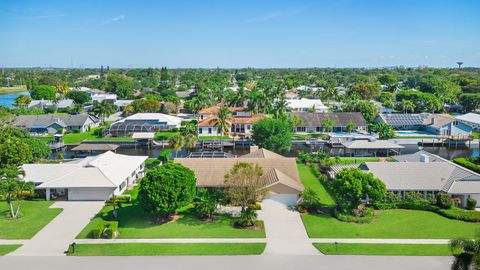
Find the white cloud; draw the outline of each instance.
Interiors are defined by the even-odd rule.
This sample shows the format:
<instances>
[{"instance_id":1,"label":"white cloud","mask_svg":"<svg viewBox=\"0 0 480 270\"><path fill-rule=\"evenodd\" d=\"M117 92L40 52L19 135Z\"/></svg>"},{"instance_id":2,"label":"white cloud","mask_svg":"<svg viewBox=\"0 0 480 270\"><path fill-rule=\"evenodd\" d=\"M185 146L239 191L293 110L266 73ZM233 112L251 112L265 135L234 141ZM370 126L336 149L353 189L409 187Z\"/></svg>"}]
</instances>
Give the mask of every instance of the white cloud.
<instances>
[{"instance_id":1,"label":"white cloud","mask_svg":"<svg viewBox=\"0 0 480 270\"><path fill-rule=\"evenodd\" d=\"M123 15L117 15L119 16L112 17L106 20L103 24L108 24L113 22L117 22L125 19L127 17Z\"/></svg>"},{"instance_id":2,"label":"white cloud","mask_svg":"<svg viewBox=\"0 0 480 270\"><path fill-rule=\"evenodd\" d=\"M294 15L298 14L302 11L298 9L291 9L293 10L276 11L265 14L258 16L249 18L244 21L245 23L249 23L260 22L268 21L280 18Z\"/></svg>"}]
</instances>

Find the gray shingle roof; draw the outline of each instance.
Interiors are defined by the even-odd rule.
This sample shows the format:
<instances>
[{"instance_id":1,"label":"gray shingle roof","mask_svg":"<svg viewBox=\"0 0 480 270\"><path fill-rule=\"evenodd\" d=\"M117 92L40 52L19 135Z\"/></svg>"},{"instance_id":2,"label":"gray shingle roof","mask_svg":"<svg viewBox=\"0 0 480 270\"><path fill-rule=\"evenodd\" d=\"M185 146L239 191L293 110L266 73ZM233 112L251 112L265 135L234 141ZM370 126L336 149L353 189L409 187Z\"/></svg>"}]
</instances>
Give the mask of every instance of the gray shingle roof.
<instances>
[{"instance_id":1,"label":"gray shingle roof","mask_svg":"<svg viewBox=\"0 0 480 270\"><path fill-rule=\"evenodd\" d=\"M58 123L63 126L83 126L89 118L94 122L98 122L98 118L87 114L70 115L64 114L49 114L45 115L21 115L16 118L13 124L20 127L45 126L49 126L54 123Z\"/></svg>"},{"instance_id":2,"label":"gray shingle roof","mask_svg":"<svg viewBox=\"0 0 480 270\"><path fill-rule=\"evenodd\" d=\"M302 126L322 126L322 122L326 119L331 119L335 122L334 126L338 126L345 127L350 120L358 126L367 126L368 124L360 112L346 112L324 113L320 113L298 112L292 112L291 115L297 116L303 120Z\"/></svg>"}]
</instances>

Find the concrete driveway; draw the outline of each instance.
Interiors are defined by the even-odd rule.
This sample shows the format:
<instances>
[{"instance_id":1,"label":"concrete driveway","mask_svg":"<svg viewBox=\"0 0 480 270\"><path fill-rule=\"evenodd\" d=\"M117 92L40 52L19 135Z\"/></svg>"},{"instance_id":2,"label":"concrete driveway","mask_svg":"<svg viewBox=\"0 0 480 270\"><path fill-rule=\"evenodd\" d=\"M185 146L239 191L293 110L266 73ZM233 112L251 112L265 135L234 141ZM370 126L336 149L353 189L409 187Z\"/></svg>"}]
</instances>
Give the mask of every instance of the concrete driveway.
<instances>
[{"instance_id":1,"label":"concrete driveway","mask_svg":"<svg viewBox=\"0 0 480 270\"><path fill-rule=\"evenodd\" d=\"M31 240L27 241L24 245L12 253L8 256L63 256L69 244L73 243L75 238L78 234L100 210L104 206L104 201L63 201L54 203L51 207L54 208L63 208L62 212L46 226L34 236Z\"/></svg>"},{"instance_id":2,"label":"concrete driveway","mask_svg":"<svg viewBox=\"0 0 480 270\"><path fill-rule=\"evenodd\" d=\"M320 255L321 253L315 248L313 246L306 232L299 213L290 208L293 208L278 200L270 199L266 198L261 204L262 208L258 213L259 215L259 219L263 220L265 225L267 245L263 255Z\"/></svg>"}]
</instances>

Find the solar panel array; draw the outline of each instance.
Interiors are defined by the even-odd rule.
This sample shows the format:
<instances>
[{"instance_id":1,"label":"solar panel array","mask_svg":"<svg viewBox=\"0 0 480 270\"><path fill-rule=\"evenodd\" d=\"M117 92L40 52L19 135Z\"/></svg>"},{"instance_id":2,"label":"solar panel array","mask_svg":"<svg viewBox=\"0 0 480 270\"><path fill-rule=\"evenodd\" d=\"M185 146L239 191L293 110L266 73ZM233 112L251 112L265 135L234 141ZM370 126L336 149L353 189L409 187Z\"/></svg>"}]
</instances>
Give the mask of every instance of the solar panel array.
<instances>
[{"instance_id":1,"label":"solar panel array","mask_svg":"<svg viewBox=\"0 0 480 270\"><path fill-rule=\"evenodd\" d=\"M382 117L386 123L390 124L391 125L423 125L424 123L424 117L419 114L384 114L386 115L382 115Z\"/></svg>"}]
</instances>

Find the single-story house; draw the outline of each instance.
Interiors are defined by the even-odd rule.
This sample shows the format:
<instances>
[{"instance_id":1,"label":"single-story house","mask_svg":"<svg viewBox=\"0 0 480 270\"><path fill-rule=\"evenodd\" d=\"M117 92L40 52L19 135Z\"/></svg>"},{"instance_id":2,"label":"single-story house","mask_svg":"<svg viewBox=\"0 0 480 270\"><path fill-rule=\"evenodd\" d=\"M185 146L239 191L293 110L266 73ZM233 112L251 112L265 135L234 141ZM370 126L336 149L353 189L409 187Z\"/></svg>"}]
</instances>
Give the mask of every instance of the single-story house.
<instances>
[{"instance_id":1,"label":"single-story house","mask_svg":"<svg viewBox=\"0 0 480 270\"><path fill-rule=\"evenodd\" d=\"M55 134L62 130L64 132L67 130L77 130L81 132L86 132L91 128L99 126L99 120L97 117L87 114L68 115L64 114L48 114L46 115L23 115L17 116L14 121L13 125L17 127L22 128L32 133L39 134Z\"/></svg>"},{"instance_id":2,"label":"single-story house","mask_svg":"<svg viewBox=\"0 0 480 270\"><path fill-rule=\"evenodd\" d=\"M21 167L25 173L23 180L34 183L36 190L45 191L46 200L55 199L80 200L105 200L114 195L119 195L123 193L127 187L135 183L140 178L144 177L144 163L148 156L132 156L117 154L109 151L100 155L85 158L69 162L57 164L26 164Z\"/></svg>"},{"instance_id":3,"label":"single-story house","mask_svg":"<svg viewBox=\"0 0 480 270\"><path fill-rule=\"evenodd\" d=\"M138 113L133 115L132 115L125 118L112 124L109 129L109 134L114 137L121 137L130 136L134 133L143 132L147 132L166 131L171 130L174 128L180 128L182 119L178 117L160 113Z\"/></svg>"},{"instance_id":4,"label":"single-story house","mask_svg":"<svg viewBox=\"0 0 480 270\"><path fill-rule=\"evenodd\" d=\"M292 112L291 115L299 117L303 121L300 125L296 127L295 132L321 132L325 130L322 125L324 120L329 119L334 120L333 132L346 132L346 127L349 122L353 122L357 126L356 131L367 131L368 123L360 112L327 112L321 113L317 112L313 113L309 112Z\"/></svg>"},{"instance_id":5,"label":"single-story house","mask_svg":"<svg viewBox=\"0 0 480 270\"><path fill-rule=\"evenodd\" d=\"M72 99L63 99L58 101L44 100L33 100L29 103L28 108L30 109L39 108L37 109L55 108L61 110L72 108L74 107L75 103Z\"/></svg>"},{"instance_id":6,"label":"single-story house","mask_svg":"<svg viewBox=\"0 0 480 270\"><path fill-rule=\"evenodd\" d=\"M385 123L390 125L394 130L421 130L436 135L459 136L469 136L472 132L472 127L453 118L447 115L439 114L422 113L420 114L379 114L375 120L378 123Z\"/></svg>"},{"instance_id":7,"label":"single-story house","mask_svg":"<svg viewBox=\"0 0 480 270\"><path fill-rule=\"evenodd\" d=\"M472 129L477 131L480 130L480 114L472 113L469 113L455 117L456 120L465 124L472 127Z\"/></svg>"},{"instance_id":8,"label":"single-story house","mask_svg":"<svg viewBox=\"0 0 480 270\"><path fill-rule=\"evenodd\" d=\"M118 107L119 111L123 111L125 107L126 107L132 103L134 101L132 100L116 100L114 103L114 105Z\"/></svg>"},{"instance_id":9,"label":"single-story house","mask_svg":"<svg viewBox=\"0 0 480 270\"><path fill-rule=\"evenodd\" d=\"M230 134L232 135L247 136L251 135L252 128L255 123L262 119L266 118L268 116L264 114L253 114L249 112L237 112L232 117L230 121L231 125ZM197 123L197 128L199 136L205 135L212 136L216 136L221 135L216 126L218 120L218 116L212 116Z\"/></svg>"},{"instance_id":10,"label":"single-story house","mask_svg":"<svg viewBox=\"0 0 480 270\"><path fill-rule=\"evenodd\" d=\"M472 171L443 158L422 150L412 154L400 155L392 157L396 162L366 162L361 164L339 165L332 166L331 175L333 176L342 169L355 167L371 173L385 183L387 190L397 193L404 197L406 192L412 191L424 193L425 195L434 193L443 192L448 194L453 198L460 198L462 206L466 206L466 202L468 198L473 198L477 200L477 207L480 207L480 174Z\"/></svg>"},{"instance_id":11,"label":"single-story house","mask_svg":"<svg viewBox=\"0 0 480 270\"><path fill-rule=\"evenodd\" d=\"M193 170L197 179L197 187L212 188L224 188L225 176L232 168L236 164L240 162L245 162L257 164L262 168L265 185L269 192L269 196L274 199L278 200L290 205L296 204L300 193L305 189L301 182L297 167L295 158L288 158L267 150L256 147L252 147L250 153L239 157L227 158L175 158L174 162L179 163Z\"/></svg>"},{"instance_id":12,"label":"single-story house","mask_svg":"<svg viewBox=\"0 0 480 270\"><path fill-rule=\"evenodd\" d=\"M187 89L189 90L181 91L176 91L175 93L177 97L181 98L185 98L190 97L194 94L196 90L194 89Z\"/></svg>"},{"instance_id":13,"label":"single-story house","mask_svg":"<svg viewBox=\"0 0 480 270\"><path fill-rule=\"evenodd\" d=\"M117 101L117 95L115 94L105 93L107 94L95 94L91 95L92 101L93 102L97 102L102 103L100 102L105 102L113 104Z\"/></svg>"},{"instance_id":14,"label":"single-story house","mask_svg":"<svg viewBox=\"0 0 480 270\"><path fill-rule=\"evenodd\" d=\"M311 111L318 112L326 112L328 111L328 107L323 104L320 99L310 99L303 98L299 99L290 99L286 100L287 104L287 105L292 111L297 112L307 112Z\"/></svg>"}]
</instances>

